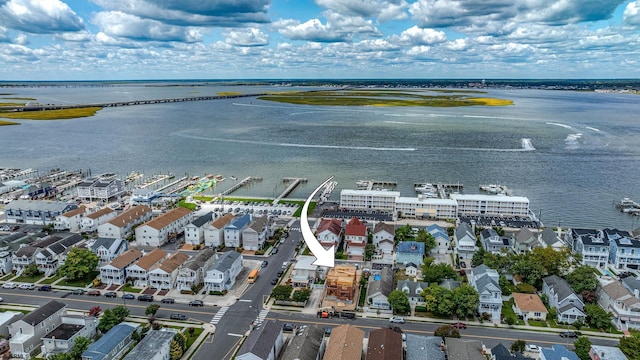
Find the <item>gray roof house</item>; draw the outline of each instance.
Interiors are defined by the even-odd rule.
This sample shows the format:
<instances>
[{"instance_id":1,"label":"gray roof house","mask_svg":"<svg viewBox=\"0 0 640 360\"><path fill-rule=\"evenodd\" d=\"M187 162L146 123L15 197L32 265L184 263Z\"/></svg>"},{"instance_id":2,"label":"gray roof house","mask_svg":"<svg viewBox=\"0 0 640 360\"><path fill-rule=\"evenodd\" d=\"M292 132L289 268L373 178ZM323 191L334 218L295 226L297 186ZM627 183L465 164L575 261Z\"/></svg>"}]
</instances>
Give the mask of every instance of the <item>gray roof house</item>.
<instances>
[{"instance_id":1,"label":"gray roof house","mask_svg":"<svg viewBox=\"0 0 640 360\"><path fill-rule=\"evenodd\" d=\"M242 242L241 240L242 232L250 224L252 217L250 214L245 214L235 218L229 223L224 227L224 243L226 247L231 247L236 248L241 246Z\"/></svg>"},{"instance_id":2,"label":"gray roof house","mask_svg":"<svg viewBox=\"0 0 640 360\"><path fill-rule=\"evenodd\" d=\"M511 238L507 237L502 237L492 228L484 228L480 233L480 240L483 247L486 251L492 253L497 254L501 253L505 249L510 249L512 246L512 242Z\"/></svg>"},{"instance_id":3,"label":"gray roof house","mask_svg":"<svg viewBox=\"0 0 640 360\"><path fill-rule=\"evenodd\" d=\"M487 360L483 352L483 346L481 342L477 340L469 340L458 338L445 337L445 340L447 356L448 359L463 360Z\"/></svg>"},{"instance_id":4,"label":"gray roof house","mask_svg":"<svg viewBox=\"0 0 640 360\"><path fill-rule=\"evenodd\" d=\"M483 264L477 267L473 268L469 277L470 285L474 287L479 294L480 298L479 300L478 311L480 314L489 313L493 322L495 323L499 323L501 319L502 297L501 289L499 285L499 273L495 270L490 268Z\"/></svg>"},{"instance_id":5,"label":"gray roof house","mask_svg":"<svg viewBox=\"0 0 640 360\"><path fill-rule=\"evenodd\" d=\"M551 346L551 348L542 348L540 354L540 358L543 360L580 360L580 359L575 352L569 350L562 345L556 344Z\"/></svg>"},{"instance_id":6,"label":"gray roof house","mask_svg":"<svg viewBox=\"0 0 640 360\"><path fill-rule=\"evenodd\" d=\"M123 253L129 249L128 245L128 241L123 239L111 238L101 238L96 239L88 248L98 256L100 260L99 266L103 266L109 263L116 257Z\"/></svg>"},{"instance_id":7,"label":"gray roof house","mask_svg":"<svg viewBox=\"0 0 640 360\"><path fill-rule=\"evenodd\" d=\"M388 296L393 289L394 279L394 273L389 267L385 267L379 272L381 273L373 275L373 280L369 281L367 295L367 302L369 309L391 310L391 307L388 301Z\"/></svg>"},{"instance_id":8,"label":"gray roof house","mask_svg":"<svg viewBox=\"0 0 640 360\"><path fill-rule=\"evenodd\" d=\"M324 330L318 326L310 325L301 329L302 335L292 337L290 341L279 358L279 360L290 360L313 359L319 354L321 345L324 337Z\"/></svg>"},{"instance_id":9,"label":"gray roof house","mask_svg":"<svg viewBox=\"0 0 640 360\"><path fill-rule=\"evenodd\" d=\"M185 238L185 243L193 245L199 245L204 243L204 225L212 221L213 217L213 213L211 211L197 218L190 223L185 226L184 234Z\"/></svg>"},{"instance_id":10,"label":"gray roof house","mask_svg":"<svg viewBox=\"0 0 640 360\"><path fill-rule=\"evenodd\" d=\"M239 350L235 358L238 360L272 360L276 359L283 345L283 329L280 322L272 320L268 320L258 329L251 332Z\"/></svg>"},{"instance_id":11,"label":"gray roof house","mask_svg":"<svg viewBox=\"0 0 640 360\"><path fill-rule=\"evenodd\" d=\"M513 249L516 254L524 253L530 251L535 247L540 245L537 236L528 228L522 228L513 235Z\"/></svg>"},{"instance_id":12,"label":"gray roof house","mask_svg":"<svg viewBox=\"0 0 640 360\"><path fill-rule=\"evenodd\" d=\"M571 288L567 281L555 275L542 278L543 282L542 292L547 296L549 306L557 308L557 321L571 324L579 320L585 321L586 316L583 310L584 303L581 296L575 293Z\"/></svg>"},{"instance_id":13,"label":"gray roof house","mask_svg":"<svg viewBox=\"0 0 640 360\"><path fill-rule=\"evenodd\" d=\"M539 235L539 242L545 247L550 247L557 250L564 248L565 244L558 235L551 227L546 227Z\"/></svg>"},{"instance_id":14,"label":"gray roof house","mask_svg":"<svg viewBox=\"0 0 640 360\"><path fill-rule=\"evenodd\" d=\"M242 255L235 251L227 251L229 252L222 253L206 273L204 281L206 291L216 291L218 292L229 291L234 284L235 284L236 278L242 269Z\"/></svg>"},{"instance_id":15,"label":"gray roof house","mask_svg":"<svg viewBox=\"0 0 640 360\"><path fill-rule=\"evenodd\" d=\"M50 300L49 302L32 311L21 319L14 322L9 325L9 333L11 334L10 343L11 354L15 357L29 358L31 354L40 350L40 346L43 342L42 338L48 332L62 324L62 316L65 311L66 304L60 302L55 300Z\"/></svg>"},{"instance_id":16,"label":"gray roof house","mask_svg":"<svg viewBox=\"0 0 640 360\"><path fill-rule=\"evenodd\" d=\"M176 333L174 330L165 329L161 330L151 330L146 335L124 358L124 360L165 360L169 358L171 343Z\"/></svg>"},{"instance_id":17,"label":"gray roof house","mask_svg":"<svg viewBox=\"0 0 640 360\"><path fill-rule=\"evenodd\" d=\"M123 353L129 349L129 346L132 342L132 334L140 326L137 324L124 322L115 326L96 341L90 344L88 348L81 354L81 360L111 360L120 358Z\"/></svg>"},{"instance_id":18,"label":"gray roof house","mask_svg":"<svg viewBox=\"0 0 640 360\"><path fill-rule=\"evenodd\" d=\"M455 250L459 257L465 259L471 259L471 258L477 249L476 244L476 238L473 230L470 225L465 222L461 222L456 228L454 232Z\"/></svg>"},{"instance_id":19,"label":"gray roof house","mask_svg":"<svg viewBox=\"0 0 640 360\"><path fill-rule=\"evenodd\" d=\"M206 270L210 268L213 263L216 259L216 252L210 248L206 248L200 251L196 257L185 262L178 272L178 275L176 279L176 288L181 291L184 290L191 290L193 285L203 283Z\"/></svg>"},{"instance_id":20,"label":"gray roof house","mask_svg":"<svg viewBox=\"0 0 640 360\"><path fill-rule=\"evenodd\" d=\"M407 280L401 280L403 281L398 281L397 285L396 290L404 291L407 295L409 300L411 303L420 304L424 303L424 299L421 295L422 291L429 286L427 282L419 282Z\"/></svg>"},{"instance_id":21,"label":"gray roof house","mask_svg":"<svg viewBox=\"0 0 640 360\"><path fill-rule=\"evenodd\" d=\"M260 217L256 217L254 221L246 228L242 232L242 245L243 249L256 251L263 248L268 234L268 219L265 215Z\"/></svg>"},{"instance_id":22,"label":"gray roof house","mask_svg":"<svg viewBox=\"0 0 640 360\"><path fill-rule=\"evenodd\" d=\"M513 355L506 346L501 343L498 344L491 349L491 355L490 360L533 360L532 358L523 356L522 354L517 354Z\"/></svg>"},{"instance_id":23,"label":"gray roof house","mask_svg":"<svg viewBox=\"0 0 640 360\"><path fill-rule=\"evenodd\" d=\"M591 229L570 229L565 232L565 242L569 245L573 252L577 253L582 255L582 264L603 269L607 266L609 259L609 238L603 237L600 231Z\"/></svg>"},{"instance_id":24,"label":"gray roof house","mask_svg":"<svg viewBox=\"0 0 640 360\"><path fill-rule=\"evenodd\" d=\"M416 335L412 334L406 334L406 360L445 360L446 358L444 350L444 343L441 337Z\"/></svg>"},{"instance_id":25,"label":"gray roof house","mask_svg":"<svg viewBox=\"0 0 640 360\"><path fill-rule=\"evenodd\" d=\"M636 295L627 288L622 282L616 281L612 281L611 283L599 286L597 290L598 300L598 304L604 309L612 314L612 321L619 330L640 329L640 301ZM638 280L629 277L637 282ZM623 281L627 279L626 277Z\"/></svg>"}]
</instances>

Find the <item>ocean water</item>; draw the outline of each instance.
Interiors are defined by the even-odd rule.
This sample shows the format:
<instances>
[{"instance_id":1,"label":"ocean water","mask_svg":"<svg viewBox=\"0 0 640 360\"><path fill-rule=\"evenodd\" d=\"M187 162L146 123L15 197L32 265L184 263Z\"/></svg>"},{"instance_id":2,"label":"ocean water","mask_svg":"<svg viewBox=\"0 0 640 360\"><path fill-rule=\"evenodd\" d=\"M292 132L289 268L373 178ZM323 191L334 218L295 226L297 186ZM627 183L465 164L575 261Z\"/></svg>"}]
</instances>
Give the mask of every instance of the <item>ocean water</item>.
<instances>
[{"instance_id":1,"label":"ocean water","mask_svg":"<svg viewBox=\"0 0 640 360\"><path fill-rule=\"evenodd\" d=\"M246 98L107 108L90 118L58 121L21 121L22 125L0 127L0 167L36 168L43 171L53 168L90 170L93 174L116 171L124 176L134 170L148 174L172 172L177 175L221 174L226 177L260 176L263 181L234 193L238 195L275 196L285 189L282 177L306 177L310 182L299 187L289 196L304 199L321 181L334 174L338 183L333 199L339 199L339 189L355 187L356 180L369 179L396 181L403 196L413 196L414 182L447 182L464 184L464 193L478 193L479 183L498 183L506 185L517 195L529 197L532 208L545 224L553 226L637 228L640 218L620 213L612 204L625 196L640 201L640 99L637 95L524 89L512 90L490 89L488 96L512 99L516 105L505 107L418 108L414 107L341 107L291 105ZM41 103L80 103L213 95L222 92L254 93L292 89L265 86L222 86L218 84L195 86L145 86L125 84L120 86L98 87L20 87L2 90L23 97L35 97ZM232 184L228 179L219 189L224 190Z\"/></svg>"}]
</instances>

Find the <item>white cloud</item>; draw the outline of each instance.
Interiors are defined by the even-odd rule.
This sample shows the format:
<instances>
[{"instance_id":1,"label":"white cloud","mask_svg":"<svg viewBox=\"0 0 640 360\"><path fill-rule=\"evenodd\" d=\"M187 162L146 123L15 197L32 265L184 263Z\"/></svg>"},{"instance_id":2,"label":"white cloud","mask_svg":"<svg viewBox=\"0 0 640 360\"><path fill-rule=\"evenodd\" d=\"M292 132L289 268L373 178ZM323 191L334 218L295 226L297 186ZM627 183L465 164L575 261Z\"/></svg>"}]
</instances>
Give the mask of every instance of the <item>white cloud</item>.
<instances>
[{"instance_id":1,"label":"white cloud","mask_svg":"<svg viewBox=\"0 0 640 360\"><path fill-rule=\"evenodd\" d=\"M247 47L248 46L263 46L268 45L268 35L255 28L250 29L232 30L225 34L225 42L231 45Z\"/></svg>"},{"instance_id":2,"label":"white cloud","mask_svg":"<svg viewBox=\"0 0 640 360\"><path fill-rule=\"evenodd\" d=\"M315 42L339 42L350 41L351 36L335 30L328 24L324 26L319 19L312 19L304 23L298 23L287 21L276 24L279 28L278 31L283 35L292 40L305 40ZM280 24L286 25L280 28Z\"/></svg>"},{"instance_id":3,"label":"white cloud","mask_svg":"<svg viewBox=\"0 0 640 360\"><path fill-rule=\"evenodd\" d=\"M377 20L382 22L394 20L402 20L407 18L406 10L409 4L404 0L315 0L319 5L343 14L367 18L377 18Z\"/></svg>"},{"instance_id":4,"label":"white cloud","mask_svg":"<svg viewBox=\"0 0 640 360\"><path fill-rule=\"evenodd\" d=\"M84 42L89 41L93 39L93 34L87 31L81 31L77 32L66 32L58 34L55 35L55 37L64 41L77 42Z\"/></svg>"},{"instance_id":5,"label":"white cloud","mask_svg":"<svg viewBox=\"0 0 640 360\"><path fill-rule=\"evenodd\" d=\"M143 19L133 15L117 11L111 11L109 12L99 12L93 17L93 22L101 28L103 33L111 37L116 37L125 38L138 41L174 41L191 43L199 41L202 36L201 31L195 28L171 25L168 25L158 21L149 19Z\"/></svg>"},{"instance_id":6,"label":"white cloud","mask_svg":"<svg viewBox=\"0 0 640 360\"><path fill-rule=\"evenodd\" d=\"M464 50L468 47L468 43L467 39L459 38L461 39L456 39L452 41L447 42L446 47L451 50L456 51L460 51Z\"/></svg>"},{"instance_id":7,"label":"white cloud","mask_svg":"<svg viewBox=\"0 0 640 360\"><path fill-rule=\"evenodd\" d=\"M444 42L446 41L446 34L442 31L435 30L431 29L425 29L414 26L408 29L407 29L401 33L399 37L395 38L402 43L410 45L431 45Z\"/></svg>"},{"instance_id":8,"label":"white cloud","mask_svg":"<svg viewBox=\"0 0 640 360\"><path fill-rule=\"evenodd\" d=\"M48 34L62 32L70 32L84 30L84 24L81 18L66 4L58 0L10 0L3 3L0 8L0 22L4 27L35 34Z\"/></svg>"},{"instance_id":9,"label":"white cloud","mask_svg":"<svg viewBox=\"0 0 640 360\"><path fill-rule=\"evenodd\" d=\"M634 26L640 26L640 0L638 0L629 3L626 7L623 13L623 19L626 24Z\"/></svg>"}]
</instances>

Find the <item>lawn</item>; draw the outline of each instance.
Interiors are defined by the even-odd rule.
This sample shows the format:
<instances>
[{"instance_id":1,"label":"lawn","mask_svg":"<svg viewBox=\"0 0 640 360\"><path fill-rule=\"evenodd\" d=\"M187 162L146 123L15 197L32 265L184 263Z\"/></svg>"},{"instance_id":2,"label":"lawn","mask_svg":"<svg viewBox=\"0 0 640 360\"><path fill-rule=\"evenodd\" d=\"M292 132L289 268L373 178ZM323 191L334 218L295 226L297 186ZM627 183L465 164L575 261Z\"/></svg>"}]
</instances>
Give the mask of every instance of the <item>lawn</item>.
<instances>
[{"instance_id":1,"label":"lawn","mask_svg":"<svg viewBox=\"0 0 640 360\"><path fill-rule=\"evenodd\" d=\"M548 327L546 321L530 320L529 319L528 323L530 326L541 327Z\"/></svg>"},{"instance_id":2,"label":"lawn","mask_svg":"<svg viewBox=\"0 0 640 360\"><path fill-rule=\"evenodd\" d=\"M91 282L99 275L99 271L95 271L91 273L86 277L81 279L71 280L65 279L67 280L62 281L60 285L72 286L79 287L84 287L93 283Z\"/></svg>"},{"instance_id":3,"label":"lawn","mask_svg":"<svg viewBox=\"0 0 640 360\"><path fill-rule=\"evenodd\" d=\"M191 346L204 330L205 329L199 328L193 328L194 330L191 334L188 330L188 329L184 331L184 335L185 335L187 339L186 344L186 348L192 347Z\"/></svg>"},{"instance_id":4,"label":"lawn","mask_svg":"<svg viewBox=\"0 0 640 360\"><path fill-rule=\"evenodd\" d=\"M42 279L44 275L42 274L38 274L40 275L32 276L20 276L14 279L13 282L33 283Z\"/></svg>"},{"instance_id":5,"label":"lawn","mask_svg":"<svg viewBox=\"0 0 640 360\"><path fill-rule=\"evenodd\" d=\"M0 126L9 125L18 125L21 123L7 121L3 120L0 120Z\"/></svg>"},{"instance_id":6,"label":"lawn","mask_svg":"<svg viewBox=\"0 0 640 360\"><path fill-rule=\"evenodd\" d=\"M55 276L43 279L40 283L43 284L53 284L53 283L63 277L59 275L55 275Z\"/></svg>"},{"instance_id":7,"label":"lawn","mask_svg":"<svg viewBox=\"0 0 640 360\"><path fill-rule=\"evenodd\" d=\"M14 277L15 275L16 274L10 273L0 278L0 280L5 281L10 279Z\"/></svg>"},{"instance_id":8,"label":"lawn","mask_svg":"<svg viewBox=\"0 0 640 360\"><path fill-rule=\"evenodd\" d=\"M139 293L143 290L142 289L136 288L134 288L130 286L125 286L120 290L124 292L135 293Z\"/></svg>"}]
</instances>

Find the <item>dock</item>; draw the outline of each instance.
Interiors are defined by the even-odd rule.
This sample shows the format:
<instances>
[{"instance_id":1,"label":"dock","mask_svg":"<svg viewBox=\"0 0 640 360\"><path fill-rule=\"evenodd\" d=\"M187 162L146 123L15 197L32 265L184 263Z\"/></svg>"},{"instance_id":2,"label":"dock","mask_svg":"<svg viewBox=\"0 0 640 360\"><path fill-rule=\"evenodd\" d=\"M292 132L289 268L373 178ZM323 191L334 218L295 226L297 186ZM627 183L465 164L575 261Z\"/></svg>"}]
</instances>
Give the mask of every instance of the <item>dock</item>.
<instances>
[{"instance_id":1,"label":"dock","mask_svg":"<svg viewBox=\"0 0 640 360\"><path fill-rule=\"evenodd\" d=\"M370 190L389 189L393 189L397 187L397 182L391 181L369 180L360 180L356 182L357 190Z\"/></svg>"},{"instance_id":2,"label":"dock","mask_svg":"<svg viewBox=\"0 0 640 360\"><path fill-rule=\"evenodd\" d=\"M174 174L168 173L170 174L161 174L155 175L150 178L145 180L144 183L138 188L142 188L142 189L151 187L163 181L174 178Z\"/></svg>"},{"instance_id":3,"label":"dock","mask_svg":"<svg viewBox=\"0 0 640 360\"><path fill-rule=\"evenodd\" d=\"M458 193L462 192L463 188L463 184L457 183L414 183L414 189L416 189L416 192L420 192L418 188L429 188L428 194L423 190L422 194L428 197L446 199L450 193Z\"/></svg>"},{"instance_id":4,"label":"dock","mask_svg":"<svg viewBox=\"0 0 640 360\"><path fill-rule=\"evenodd\" d=\"M161 192L165 190L175 186L186 181L189 178L186 176L184 176L168 184L157 189L156 190L157 192ZM175 188L167 192L170 193L177 192ZM177 187L180 189L185 187L189 185L188 184L183 187L179 186Z\"/></svg>"},{"instance_id":5,"label":"dock","mask_svg":"<svg viewBox=\"0 0 640 360\"><path fill-rule=\"evenodd\" d=\"M234 192L244 186L256 182L262 181L262 177L254 177L250 176L245 178L230 188L222 192L217 196L220 197L226 196Z\"/></svg>"},{"instance_id":6,"label":"dock","mask_svg":"<svg viewBox=\"0 0 640 360\"><path fill-rule=\"evenodd\" d=\"M621 212L626 213L632 215L640 215L640 204L628 198L623 198L623 199L615 203L616 208L618 208Z\"/></svg>"},{"instance_id":7,"label":"dock","mask_svg":"<svg viewBox=\"0 0 640 360\"><path fill-rule=\"evenodd\" d=\"M287 177L282 179L284 183L290 183L287 187L279 196L274 199L273 203L274 205L278 203L281 199L287 196L301 183L305 183L309 180L306 178L293 178Z\"/></svg>"},{"instance_id":8,"label":"dock","mask_svg":"<svg viewBox=\"0 0 640 360\"><path fill-rule=\"evenodd\" d=\"M506 186L505 185L497 184L480 184L479 189L488 193L493 194L501 194L511 196L512 194L511 190Z\"/></svg>"}]
</instances>

